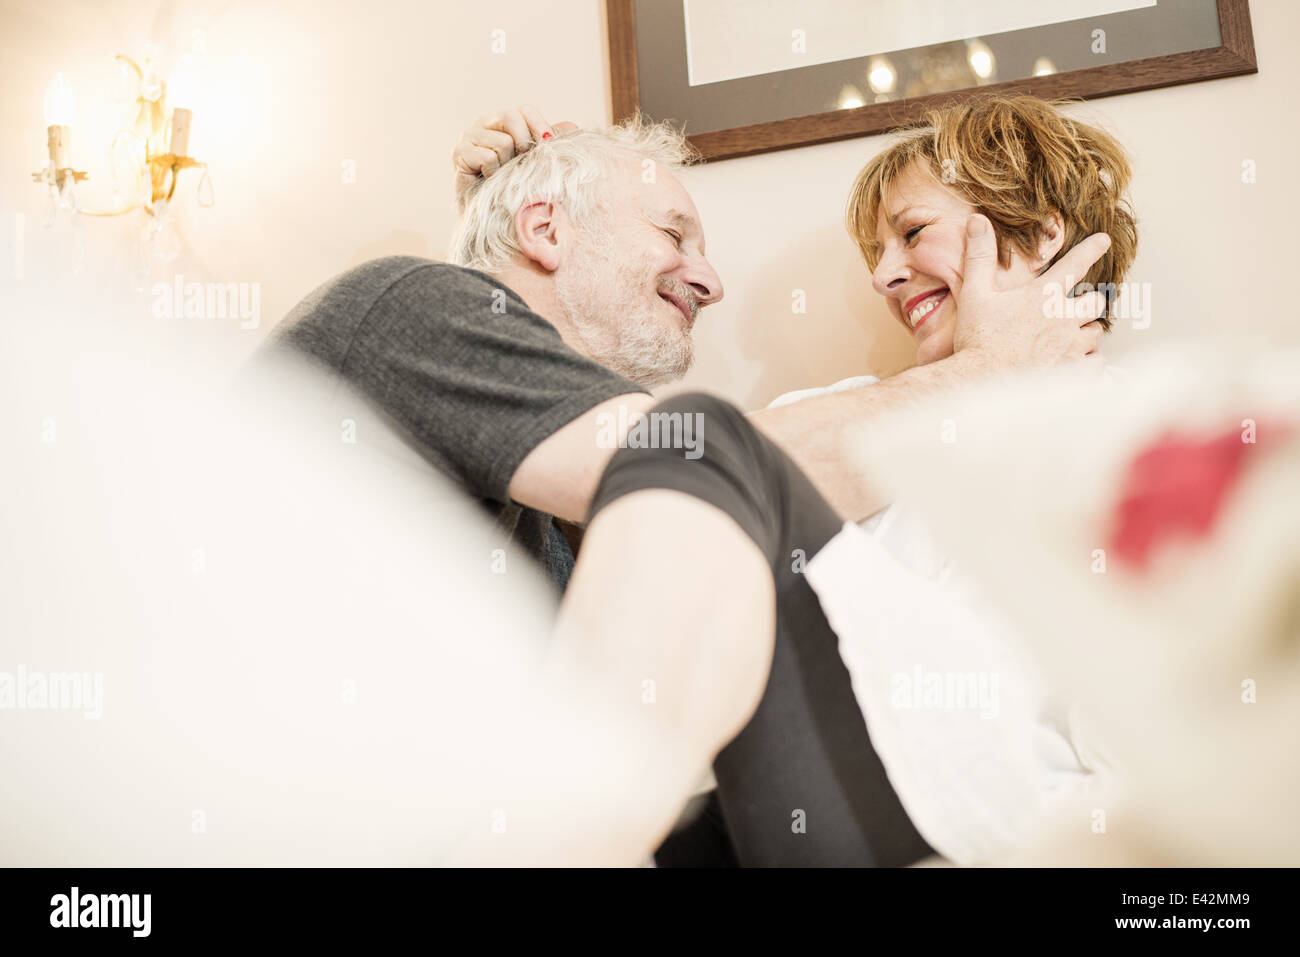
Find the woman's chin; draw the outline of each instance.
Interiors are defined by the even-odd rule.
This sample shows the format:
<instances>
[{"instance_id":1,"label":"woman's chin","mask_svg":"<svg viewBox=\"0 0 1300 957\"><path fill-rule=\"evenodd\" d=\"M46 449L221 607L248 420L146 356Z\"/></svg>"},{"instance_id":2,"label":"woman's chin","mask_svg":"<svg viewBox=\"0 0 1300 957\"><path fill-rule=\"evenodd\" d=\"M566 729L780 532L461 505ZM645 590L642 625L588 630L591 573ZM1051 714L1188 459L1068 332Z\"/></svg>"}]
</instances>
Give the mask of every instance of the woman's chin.
<instances>
[{"instance_id":1,"label":"woman's chin","mask_svg":"<svg viewBox=\"0 0 1300 957\"><path fill-rule=\"evenodd\" d=\"M936 330L921 341L917 347L917 365L925 365L951 357L954 353L952 324L950 323L944 327Z\"/></svg>"}]
</instances>

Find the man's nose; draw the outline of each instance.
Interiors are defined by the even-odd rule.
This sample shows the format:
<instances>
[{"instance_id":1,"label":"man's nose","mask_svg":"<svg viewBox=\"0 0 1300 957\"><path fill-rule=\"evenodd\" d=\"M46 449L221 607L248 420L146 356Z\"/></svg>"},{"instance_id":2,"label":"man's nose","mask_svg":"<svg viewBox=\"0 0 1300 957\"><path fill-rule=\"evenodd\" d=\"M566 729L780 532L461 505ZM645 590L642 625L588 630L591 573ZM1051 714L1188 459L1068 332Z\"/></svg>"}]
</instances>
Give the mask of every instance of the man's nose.
<instances>
[{"instance_id":1,"label":"man's nose","mask_svg":"<svg viewBox=\"0 0 1300 957\"><path fill-rule=\"evenodd\" d=\"M724 291L721 280L708 261L701 258L687 265L679 278L691 288L701 306L712 304L723 299Z\"/></svg>"}]
</instances>

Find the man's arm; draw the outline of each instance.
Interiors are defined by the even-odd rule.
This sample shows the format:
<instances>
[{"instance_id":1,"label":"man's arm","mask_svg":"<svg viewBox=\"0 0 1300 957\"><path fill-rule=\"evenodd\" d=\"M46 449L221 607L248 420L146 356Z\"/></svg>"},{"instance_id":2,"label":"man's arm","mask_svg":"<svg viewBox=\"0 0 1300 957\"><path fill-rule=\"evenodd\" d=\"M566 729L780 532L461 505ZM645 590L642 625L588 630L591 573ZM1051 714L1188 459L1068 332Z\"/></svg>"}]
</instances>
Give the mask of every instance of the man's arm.
<instances>
[{"instance_id":1,"label":"man's arm","mask_svg":"<svg viewBox=\"0 0 1300 957\"><path fill-rule=\"evenodd\" d=\"M585 522L592 497L602 474L635 414L647 411L658 401L646 393L628 393L608 399L579 416L538 444L520 463L509 484L509 497L519 503L575 523Z\"/></svg>"},{"instance_id":2,"label":"man's arm","mask_svg":"<svg viewBox=\"0 0 1300 957\"><path fill-rule=\"evenodd\" d=\"M1013 290L995 289L996 239L984 216L974 215L968 224L964 276L960 288L953 290L958 306L958 325L954 336L955 354L947 359L908 370L876 385L808 398L785 406L750 413L750 420L790 455L839 514L847 520L859 521L887 503L868 483L851 451L860 428L873 417L910 406L935 394L949 392L994 374L1084 360L1100 368L1105 362L1096 351L1103 333L1098 323L1077 318L1101 316L1106 300L1095 291L1072 300L1071 309L1056 317L1043 307L1051 288L1070 290L1109 246L1109 237L1098 233L1079 243L1048 272Z\"/></svg>"}]
</instances>

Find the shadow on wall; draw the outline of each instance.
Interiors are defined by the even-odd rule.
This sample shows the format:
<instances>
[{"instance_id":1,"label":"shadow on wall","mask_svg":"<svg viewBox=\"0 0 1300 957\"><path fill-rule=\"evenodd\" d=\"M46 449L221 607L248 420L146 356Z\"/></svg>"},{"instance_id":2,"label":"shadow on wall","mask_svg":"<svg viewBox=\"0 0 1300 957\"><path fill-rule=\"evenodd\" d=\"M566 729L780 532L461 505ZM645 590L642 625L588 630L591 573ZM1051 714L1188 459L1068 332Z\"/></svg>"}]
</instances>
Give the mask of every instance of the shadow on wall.
<instances>
[{"instance_id":1,"label":"shadow on wall","mask_svg":"<svg viewBox=\"0 0 1300 957\"><path fill-rule=\"evenodd\" d=\"M915 349L910 337L889 312L882 298L873 291L869 272L837 223L829 223L796 238L757 271L760 282L744 291L734 342L742 354L761 363L761 372L745 397L746 408L759 408L787 391L828 385L845 377L869 374L884 378L915 364Z\"/></svg>"}]
</instances>

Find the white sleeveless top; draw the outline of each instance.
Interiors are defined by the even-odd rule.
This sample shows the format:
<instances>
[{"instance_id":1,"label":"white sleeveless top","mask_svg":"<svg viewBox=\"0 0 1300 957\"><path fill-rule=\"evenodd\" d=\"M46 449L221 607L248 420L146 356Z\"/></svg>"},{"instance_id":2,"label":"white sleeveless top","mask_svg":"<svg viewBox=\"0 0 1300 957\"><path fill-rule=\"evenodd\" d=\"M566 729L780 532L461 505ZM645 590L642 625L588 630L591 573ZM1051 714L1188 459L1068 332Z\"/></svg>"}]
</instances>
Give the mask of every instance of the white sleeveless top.
<instances>
[{"instance_id":1,"label":"white sleeveless top","mask_svg":"<svg viewBox=\"0 0 1300 957\"><path fill-rule=\"evenodd\" d=\"M833 629L875 748L902 803L919 832L940 855L959 865L997 862L1019 849L1054 804L1089 791L1105 764L1084 746L1077 712L1051 694L1025 646L979 592L942 553L923 525L897 506L889 506L860 524L848 523L807 565L806 574ZM877 383L876 377L860 375L827 387L786 393L768 407Z\"/></svg>"}]
</instances>

